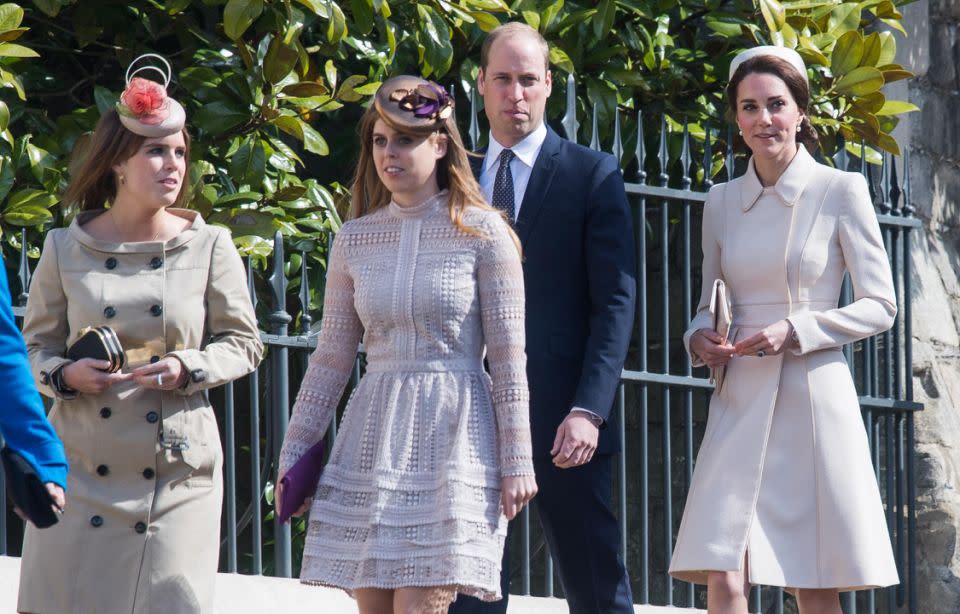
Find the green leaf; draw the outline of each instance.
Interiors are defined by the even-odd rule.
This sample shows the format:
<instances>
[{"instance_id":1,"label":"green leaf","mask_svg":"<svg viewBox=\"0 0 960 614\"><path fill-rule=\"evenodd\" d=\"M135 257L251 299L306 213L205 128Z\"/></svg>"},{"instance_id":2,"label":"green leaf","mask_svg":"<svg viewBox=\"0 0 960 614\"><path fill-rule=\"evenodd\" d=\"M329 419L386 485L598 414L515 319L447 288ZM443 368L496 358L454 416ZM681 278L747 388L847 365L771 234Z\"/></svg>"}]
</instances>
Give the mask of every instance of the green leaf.
<instances>
[{"instance_id":1,"label":"green leaf","mask_svg":"<svg viewBox=\"0 0 960 614\"><path fill-rule=\"evenodd\" d=\"M898 143L889 133L880 133L877 145L882 149L894 155L898 156L902 155L902 153Z\"/></svg>"},{"instance_id":2,"label":"green leaf","mask_svg":"<svg viewBox=\"0 0 960 614\"><path fill-rule=\"evenodd\" d=\"M244 191L231 194L227 194L220 196L215 202L216 207L223 207L228 205L235 206L242 204L248 204L258 202L262 197L262 193L251 191Z\"/></svg>"},{"instance_id":3,"label":"green leaf","mask_svg":"<svg viewBox=\"0 0 960 614\"><path fill-rule=\"evenodd\" d=\"M201 130L216 134L223 133L244 123L250 119L249 113L240 110L224 102L216 102L202 106L195 116L194 122Z\"/></svg>"},{"instance_id":4,"label":"green leaf","mask_svg":"<svg viewBox=\"0 0 960 614\"><path fill-rule=\"evenodd\" d=\"M758 0L761 12L768 28L771 33L778 32L782 27L785 22L785 11L782 5L776 0Z\"/></svg>"},{"instance_id":5,"label":"green leaf","mask_svg":"<svg viewBox=\"0 0 960 614\"><path fill-rule=\"evenodd\" d=\"M845 75L834 85L834 89L841 94L859 96L863 96L880 90L884 84L884 75L878 69L871 67L860 67L851 71Z\"/></svg>"},{"instance_id":6,"label":"green leaf","mask_svg":"<svg viewBox=\"0 0 960 614\"><path fill-rule=\"evenodd\" d=\"M296 0L297 2L311 10L315 14L324 18L329 18L329 12L325 0Z\"/></svg>"},{"instance_id":7,"label":"green leaf","mask_svg":"<svg viewBox=\"0 0 960 614\"><path fill-rule=\"evenodd\" d=\"M302 129L304 146L306 150L319 155L324 156L329 155L329 148L322 135L307 123L301 119L297 119Z\"/></svg>"},{"instance_id":8,"label":"green leaf","mask_svg":"<svg viewBox=\"0 0 960 614\"><path fill-rule=\"evenodd\" d=\"M285 44L279 36L271 40L263 63L264 77L271 83L279 83L293 70L299 58L299 52L295 46Z\"/></svg>"},{"instance_id":9,"label":"green leaf","mask_svg":"<svg viewBox=\"0 0 960 614\"><path fill-rule=\"evenodd\" d=\"M10 111L8 106L4 101L0 100L0 132L6 131L9 125L10 119Z\"/></svg>"},{"instance_id":10,"label":"green leaf","mask_svg":"<svg viewBox=\"0 0 960 614\"><path fill-rule=\"evenodd\" d=\"M258 188L263 182L266 170L266 153L260 138L251 135L233 155L230 161L230 167L231 177L239 182L246 183Z\"/></svg>"},{"instance_id":11,"label":"green leaf","mask_svg":"<svg viewBox=\"0 0 960 614\"><path fill-rule=\"evenodd\" d=\"M262 14L264 6L263 0L228 0L224 12L223 20L225 33L230 39L235 40L240 39L253 22Z\"/></svg>"},{"instance_id":12,"label":"green leaf","mask_svg":"<svg viewBox=\"0 0 960 614\"><path fill-rule=\"evenodd\" d=\"M16 28L2 32L0 32L0 41L11 41L19 39L23 34L30 29L25 27L19 27L21 28Z\"/></svg>"},{"instance_id":13,"label":"green leaf","mask_svg":"<svg viewBox=\"0 0 960 614\"><path fill-rule=\"evenodd\" d=\"M859 66L864 52L864 43L861 35L858 31L854 30L845 33L839 38L834 48L831 58L831 70L835 77L841 77Z\"/></svg>"},{"instance_id":14,"label":"green leaf","mask_svg":"<svg viewBox=\"0 0 960 614\"><path fill-rule=\"evenodd\" d=\"M575 74L575 67L570 57L564 50L557 46L550 46L549 51L549 56L550 64L558 67L571 74Z\"/></svg>"},{"instance_id":15,"label":"green leaf","mask_svg":"<svg viewBox=\"0 0 960 614\"><path fill-rule=\"evenodd\" d=\"M324 69L327 82L332 90L336 89L337 81L338 79L336 66L334 64L332 60L327 60L324 66Z\"/></svg>"},{"instance_id":16,"label":"green leaf","mask_svg":"<svg viewBox=\"0 0 960 614\"><path fill-rule=\"evenodd\" d=\"M915 75L912 72L901 68L895 69L885 69L881 71L885 84L892 83L901 80L911 78Z\"/></svg>"},{"instance_id":17,"label":"green leaf","mask_svg":"<svg viewBox=\"0 0 960 614\"><path fill-rule=\"evenodd\" d=\"M61 9L63 4L62 0L33 0L33 3L44 13L50 17L56 17Z\"/></svg>"},{"instance_id":18,"label":"green leaf","mask_svg":"<svg viewBox=\"0 0 960 614\"><path fill-rule=\"evenodd\" d=\"M358 75L352 75L345 79L342 83L336 97L345 102L356 102L362 99L363 95L356 92L354 88L367 80L366 76Z\"/></svg>"},{"instance_id":19,"label":"green leaf","mask_svg":"<svg viewBox=\"0 0 960 614\"><path fill-rule=\"evenodd\" d=\"M596 38L601 40L612 30L614 21L616 14L616 3L612 0L603 0L599 5L597 14L593 17L593 31Z\"/></svg>"},{"instance_id":20,"label":"green leaf","mask_svg":"<svg viewBox=\"0 0 960 614\"><path fill-rule=\"evenodd\" d=\"M24 189L11 194L7 201L5 211L27 207L35 207L48 208L59 202L59 197L44 190L32 189Z\"/></svg>"},{"instance_id":21,"label":"green leaf","mask_svg":"<svg viewBox=\"0 0 960 614\"><path fill-rule=\"evenodd\" d=\"M470 11L470 15L475 19L477 24L482 31L488 33L500 25L499 20L492 14L482 11Z\"/></svg>"},{"instance_id":22,"label":"green leaf","mask_svg":"<svg viewBox=\"0 0 960 614\"><path fill-rule=\"evenodd\" d=\"M24 12L21 7L14 3L5 3L0 6L0 31L5 32L19 28L23 20Z\"/></svg>"},{"instance_id":23,"label":"green leaf","mask_svg":"<svg viewBox=\"0 0 960 614\"><path fill-rule=\"evenodd\" d=\"M327 31L327 38L330 43L336 45L348 34L346 19L345 15L338 5L333 1L328 2L329 12L329 23Z\"/></svg>"},{"instance_id":24,"label":"green leaf","mask_svg":"<svg viewBox=\"0 0 960 614\"><path fill-rule=\"evenodd\" d=\"M3 220L9 224L23 227L43 225L53 220L53 215L48 209L41 206L28 205L14 208L7 208L2 216Z\"/></svg>"},{"instance_id":25,"label":"green leaf","mask_svg":"<svg viewBox=\"0 0 960 614\"><path fill-rule=\"evenodd\" d=\"M894 61L896 54L896 40L892 32L884 32L877 33L881 40L881 52L879 57L874 64L879 67L892 63Z\"/></svg>"},{"instance_id":26,"label":"green leaf","mask_svg":"<svg viewBox=\"0 0 960 614\"><path fill-rule=\"evenodd\" d=\"M284 132L302 141L304 141L303 122L297 118L289 116L280 116L271 122Z\"/></svg>"},{"instance_id":27,"label":"green leaf","mask_svg":"<svg viewBox=\"0 0 960 614\"><path fill-rule=\"evenodd\" d=\"M363 35L367 35L372 31L374 23L374 14L372 0L352 0L351 4L353 20L357 27L358 32Z\"/></svg>"},{"instance_id":28,"label":"green leaf","mask_svg":"<svg viewBox=\"0 0 960 614\"><path fill-rule=\"evenodd\" d=\"M858 4L854 3L845 3L840 5L832 11L828 20L827 31L830 35L839 36L848 31L859 29L861 10Z\"/></svg>"},{"instance_id":29,"label":"green leaf","mask_svg":"<svg viewBox=\"0 0 960 614\"><path fill-rule=\"evenodd\" d=\"M288 85L282 88L281 92L286 95L294 97L304 98L317 96L321 96L329 94L327 87L320 83L308 81L306 82L301 82Z\"/></svg>"},{"instance_id":30,"label":"green leaf","mask_svg":"<svg viewBox=\"0 0 960 614\"><path fill-rule=\"evenodd\" d=\"M37 58L35 57L40 57L38 53L24 46L13 43L0 43L0 57Z\"/></svg>"},{"instance_id":31,"label":"green leaf","mask_svg":"<svg viewBox=\"0 0 960 614\"><path fill-rule=\"evenodd\" d=\"M302 197L307 192L307 188L304 186L294 185L290 185L276 191L273 196L278 201L294 201Z\"/></svg>"},{"instance_id":32,"label":"green leaf","mask_svg":"<svg viewBox=\"0 0 960 614\"><path fill-rule=\"evenodd\" d=\"M363 96L374 95L379 89L381 82L374 81L354 88L354 92Z\"/></svg>"},{"instance_id":33,"label":"green leaf","mask_svg":"<svg viewBox=\"0 0 960 614\"><path fill-rule=\"evenodd\" d=\"M885 102L881 108L876 113L876 115L881 116L897 115L910 112L919 111L919 107L917 105L904 101L890 100Z\"/></svg>"},{"instance_id":34,"label":"green leaf","mask_svg":"<svg viewBox=\"0 0 960 614\"><path fill-rule=\"evenodd\" d=\"M94 88L94 98L98 112L102 115L114 108L118 100L119 96L115 94L108 89L97 84Z\"/></svg>"},{"instance_id":35,"label":"green leaf","mask_svg":"<svg viewBox=\"0 0 960 614\"><path fill-rule=\"evenodd\" d=\"M858 107L864 111L876 115L886 102L885 95L881 92L874 92L874 93L864 96L856 98L852 103L854 107Z\"/></svg>"},{"instance_id":36,"label":"green leaf","mask_svg":"<svg viewBox=\"0 0 960 614\"><path fill-rule=\"evenodd\" d=\"M879 33L873 32L868 35L864 38L863 51L863 55L861 59L860 64L864 66L877 66L880 59L883 48L883 41Z\"/></svg>"},{"instance_id":37,"label":"green leaf","mask_svg":"<svg viewBox=\"0 0 960 614\"><path fill-rule=\"evenodd\" d=\"M860 153L864 153L867 162L878 166L882 164L882 154L872 147L866 146L864 147L862 152L860 143L854 142L848 142L844 145L847 152L858 158L862 157Z\"/></svg>"}]
</instances>

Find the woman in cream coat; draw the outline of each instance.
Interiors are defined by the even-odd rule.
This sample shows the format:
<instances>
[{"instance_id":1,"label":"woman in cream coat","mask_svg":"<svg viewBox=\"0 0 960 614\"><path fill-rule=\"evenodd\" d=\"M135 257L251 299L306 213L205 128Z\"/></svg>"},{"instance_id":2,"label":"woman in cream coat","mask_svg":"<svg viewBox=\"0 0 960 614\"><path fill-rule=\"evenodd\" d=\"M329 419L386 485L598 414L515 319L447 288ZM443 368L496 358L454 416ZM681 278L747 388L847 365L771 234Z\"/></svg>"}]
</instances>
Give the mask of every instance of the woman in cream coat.
<instances>
[{"instance_id":1,"label":"woman in cream coat","mask_svg":"<svg viewBox=\"0 0 960 614\"><path fill-rule=\"evenodd\" d=\"M60 523L42 532L27 528L23 555L18 611L40 614L205 613L213 611L212 592L218 562L222 487L220 436L206 391L250 372L259 362L262 348L241 261L226 230L205 225L198 212L169 208L182 196L188 145L181 117L173 126L129 124L113 109L100 120L82 164L64 198L84 209L67 229L49 231L30 291L24 330L34 374L44 393L55 398L50 419L64 442L71 468L68 480L70 500ZM122 373L105 373L103 365L87 357L76 362L64 358L65 349L80 336L84 327L106 325L114 328L127 356Z\"/></svg>"},{"instance_id":2,"label":"woman in cream coat","mask_svg":"<svg viewBox=\"0 0 960 614\"><path fill-rule=\"evenodd\" d=\"M815 145L816 136L805 114L810 95L804 64L797 53L773 46L746 51L733 61L728 96L743 137L753 154L746 175L711 188L703 217L703 289L698 311L684 339L695 365L726 366L724 385L712 397L707 424L670 569L675 578L708 585L708 608L711 613L747 613L747 592L752 583L794 588L802 614L840 614L838 591L897 584L898 578L856 392L840 346L889 329L897 311L889 263L864 178L818 164L798 138ZM734 324L728 341L713 332L709 304L714 279L724 279L732 296ZM850 273L855 300L844 308L837 308L844 271Z\"/></svg>"}]
</instances>

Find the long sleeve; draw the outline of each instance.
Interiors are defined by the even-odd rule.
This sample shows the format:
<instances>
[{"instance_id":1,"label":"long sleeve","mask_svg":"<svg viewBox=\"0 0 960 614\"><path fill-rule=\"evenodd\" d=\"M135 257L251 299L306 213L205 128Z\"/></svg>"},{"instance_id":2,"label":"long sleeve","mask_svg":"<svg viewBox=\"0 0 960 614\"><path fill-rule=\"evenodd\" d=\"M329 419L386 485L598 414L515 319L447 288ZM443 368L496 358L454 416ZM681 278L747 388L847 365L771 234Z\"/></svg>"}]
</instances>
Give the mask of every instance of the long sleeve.
<instances>
[{"instance_id":1,"label":"long sleeve","mask_svg":"<svg viewBox=\"0 0 960 614\"><path fill-rule=\"evenodd\" d=\"M43 404L32 379L26 350L14 320L5 268L0 265L0 378L5 384L5 401L0 404L0 431L7 445L21 454L38 472L43 482L53 482L65 488L68 465L63 446L46 417Z\"/></svg>"},{"instance_id":2,"label":"long sleeve","mask_svg":"<svg viewBox=\"0 0 960 614\"><path fill-rule=\"evenodd\" d=\"M816 312L806 312L793 315L788 318L794 327L800 346L791 350L797 354L803 354L828 348L838 347L881 332L892 326L897 310L891 271L876 215L872 206L866 181L861 175L848 174L841 197L844 201L839 221L839 240L845 264L852 282L854 301L845 307Z\"/></svg>"},{"instance_id":3,"label":"long sleeve","mask_svg":"<svg viewBox=\"0 0 960 614\"><path fill-rule=\"evenodd\" d=\"M714 281L723 278L721 266L721 256L722 216L719 210L723 203L723 194L726 184L719 184L711 188L704 206L702 218L702 250L703 254L701 294L697 310L682 339L693 366L697 367L706 364L690 348L690 339L697 330L713 327L713 319L709 311Z\"/></svg>"},{"instance_id":4,"label":"long sleeve","mask_svg":"<svg viewBox=\"0 0 960 614\"><path fill-rule=\"evenodd\" d=\"M477 263L477 273L482 325L492 383L492 398L498 431L501 471L502 476L534 475L529 417L529 391L527 386L524 318L525 310L523 272L519 254L507 230L506 224L498 217L490 216L493 221L488 231L492 236L482 244Z\"/></svg>"},{"instance_id":5,"label":"long sleeve","mask_svg":"<svg viewBox=\"0 0 960 614\"><path fill-rule=\"evenodd\" d=\"M590 305L589 330L579 382L573 398L572 406L589 410L607 421L609 417L626 356L632 331L635 307L636 282L633 226L621 173L616 160L611 156L604 156L594 169L589 199L585 236L586 270Z\"/></svg>"},{"instance_id":6,"label":"long sleeve","mask_svg":"<svg viewBox=\"0 0 960 614\"><path fill-rule=\"evenodd\" d=\"M52 398L59 396L49 383L50 374L73 361L65 357L66 341L70 332L67 317L67 298L64 292L59 263L57 237L63 231L53 229L46 235L40 259L33 276L24 321L23 334L30 359L33 375L40 392Z\"/></svg>"},{"instance_id":7,"label":"long sleeve","mask_svg":"<svg viewBox=\"0 0 960 614\"><path fill-rule=\"evenodd\" d=\"M255 369L262 357L263 348L252 304L249 297L243 263L227 232L219 233L213 246L206 292L206 336L211 340L200 349L190 348L167 353L183 362L188 374L187 385L178 391L183 396L224 384L243 376Z\"/></svg>"},{"instance_id":8,"label":"long sleeve","mask_svg":"<svg viewBox=\"0 0 960 614\"><path fill-rule=\"evenodd\" d=\"M328 264L321 326L316 347L310 358L308 368L302 380L280 454L279 471L284 474L308 449L322 438L330 423L354 365L363 330L354 303L354 284L345 261L344 249L345 231L341 230L335 238Z\"/></svg>"}]
</instances>

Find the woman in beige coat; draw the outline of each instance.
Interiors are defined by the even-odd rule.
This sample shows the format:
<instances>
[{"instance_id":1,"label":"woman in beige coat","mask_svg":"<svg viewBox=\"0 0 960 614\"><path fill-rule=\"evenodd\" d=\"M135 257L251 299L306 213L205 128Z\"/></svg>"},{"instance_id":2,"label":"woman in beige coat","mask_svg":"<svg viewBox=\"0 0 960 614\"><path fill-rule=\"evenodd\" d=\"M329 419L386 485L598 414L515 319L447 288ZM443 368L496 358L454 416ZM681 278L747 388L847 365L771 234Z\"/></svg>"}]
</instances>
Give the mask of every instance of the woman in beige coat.
<instances>
[{"instance_id":1,"label":"woman in beige coat","mask_svg":"<svg viewBox=\"0 0 960 614\"><path fill-rule=\"evenodd\" d=\"M795 590L802 614L840 614L838 592L896 584L898 579L857 395L840 346L888 329L895 319L896 304L890 269L866 183L860 175L836 170L815 162L799 139L815 147L816 137L805 113L810 97L805 68L798 54L784 48L762 47L742 53L733 62L727 95L744 139L753 154L746 174L711 189L703 216L703 289L699 309L684 339L694 364L727 368L722 387L712 397L707 424L670 569L675 578L707 585L709 613L746 613L750 584L782 586ZM727 340L713 331L709 306L714 279L724 279L733 298L733 327ZM850 274L855 300L844 308L837 308L844 271Z\"/></svg>"},{"instance_id":2,"label":"woman in beige coat","mask_svg":"<svg viewBox=\"0 0 960 614\"><path fill-rule=\"evenodd\" d=\"M210 613L218 558L222 491L222 455L217 425L206 391L250 372L260 360L262 348L241 261L227 231L205 225L198 213L169 207L184 198L188 146L181 107L167 98L175 107L162 122L148 124L111 110L102 117L63 201L80 204L82 211L67 229L49 231L29 295L24 331L34 373L44 393L55 398L51 420L64 442L71 467L68 483L70 501L59 523L46 531L26 530L17 611L41 614ZM89 325L113 327L126 353L126 367L114 374L101 370L110 365L86 358L73 362L63 357L66 349Z\"/></svg>"}]
</instances>

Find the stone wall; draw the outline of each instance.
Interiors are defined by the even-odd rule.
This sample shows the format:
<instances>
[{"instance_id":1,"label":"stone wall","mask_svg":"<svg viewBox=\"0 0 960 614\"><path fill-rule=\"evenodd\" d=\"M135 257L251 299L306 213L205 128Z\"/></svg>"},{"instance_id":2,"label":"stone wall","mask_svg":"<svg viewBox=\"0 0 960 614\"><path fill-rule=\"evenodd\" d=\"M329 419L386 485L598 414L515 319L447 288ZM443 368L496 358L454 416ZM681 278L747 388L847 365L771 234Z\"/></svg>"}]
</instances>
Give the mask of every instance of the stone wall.
<instances>
[{"instance_id":1,"label":"stone wall","mask_svg":"<svg viewBox=\"0 0 960 614\"><path fill-rule=\"evenodd\" d=\"M896 135L910 153L911 200L925 226L912 243L911 256L915 271L912 297L914 308L914 358L913 379L915 398L926 406L916 420L918 515L918 558L920 613L933 614L960 612L960 558L958 532L960 525L960 282L960 135L960 0L924 0L905 7L905 23L911 35L900 41L900 61L913 70L918 77L897 86L894 98L908 98L922 109L903 122Z\"/></svg>"}]
</instances>

